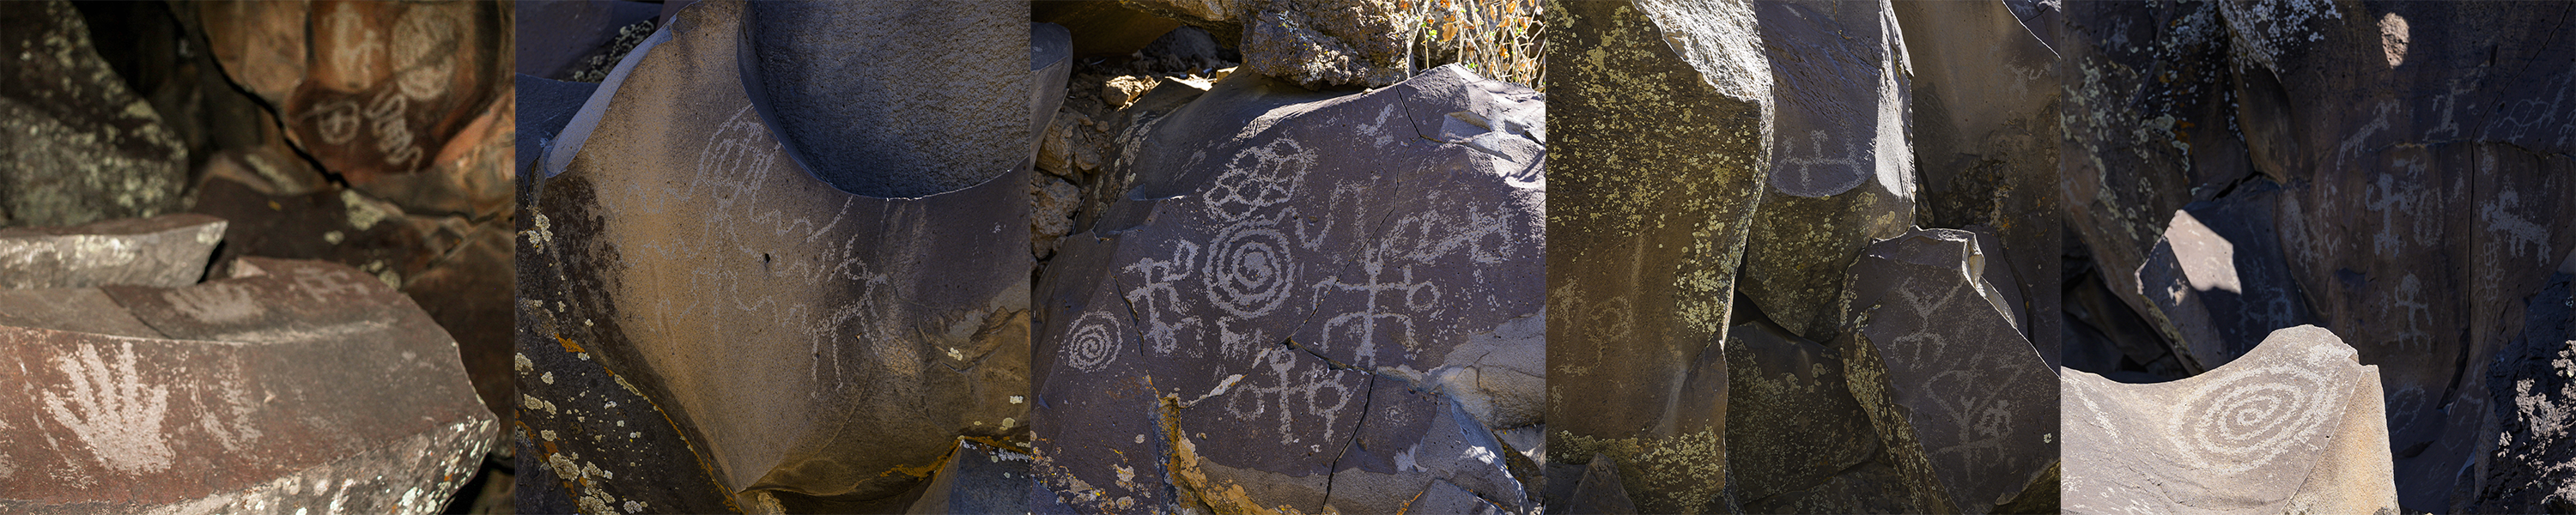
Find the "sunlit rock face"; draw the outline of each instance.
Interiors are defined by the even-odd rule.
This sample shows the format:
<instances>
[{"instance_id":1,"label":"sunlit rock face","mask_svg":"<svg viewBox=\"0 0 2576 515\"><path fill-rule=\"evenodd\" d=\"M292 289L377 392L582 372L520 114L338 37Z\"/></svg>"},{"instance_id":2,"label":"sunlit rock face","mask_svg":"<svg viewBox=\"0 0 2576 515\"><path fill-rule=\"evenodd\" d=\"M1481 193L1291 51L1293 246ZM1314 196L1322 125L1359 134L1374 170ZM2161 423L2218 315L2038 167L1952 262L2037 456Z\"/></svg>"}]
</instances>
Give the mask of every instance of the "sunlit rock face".
<instances>
[{"instance_id":1,"label":"sunlit rock face","mask_svg":"<svg viewBox=\"0 0 2576 515\"><path fill-rule=\"evenodd\" d=\"M2277 330L2244 356L2200 376L2157 384L2123 384L2077 370L2064 373L2066 452L2064 506L2069 513L2200 513L2255 512L2388 513L2397 509L2377 367L2358 364L2355 351L2329 331L2312 325Z\"/></svg>"},{"instance_id":2,"label":"sunlit rock face","mask_svg":"<svg viewBox=\"0 0 2576 515\"><path fill-rule=\"evenodd\" d=\"M1108 206L1087 231L1066 236L1037 290L1035 429L1041 497L1082 511L1161 512L1193 509L1394 512L1421 498L1447 509L1527 511L1535 505L1537 463L1497 435L1541 423L1544 334L1544 101L1532 91L1445 66L1367 94L1318 94L1260 74L1237 71L1194 100L1136 130L1123 143L1135 193Z\"/></svg>"}]
</instances>

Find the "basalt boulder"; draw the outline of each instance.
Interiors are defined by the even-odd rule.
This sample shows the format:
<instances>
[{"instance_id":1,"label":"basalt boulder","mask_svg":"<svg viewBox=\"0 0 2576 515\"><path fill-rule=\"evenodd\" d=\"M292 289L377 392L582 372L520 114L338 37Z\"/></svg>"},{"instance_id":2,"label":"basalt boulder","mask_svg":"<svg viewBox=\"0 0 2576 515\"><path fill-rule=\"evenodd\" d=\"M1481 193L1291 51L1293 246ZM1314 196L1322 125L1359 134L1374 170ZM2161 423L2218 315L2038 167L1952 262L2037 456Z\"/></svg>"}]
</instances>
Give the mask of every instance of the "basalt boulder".
<instances>
[{"instance_id":1,"label":"basalt boulder","mask_svg":"<svg viewBox=\"0 0 2576 515\"><path fill-rule=\"evenodd\" d=\"M1257 73L1237 72L1143 130L1126 162L1138 185L1125 200L1110 204L1088 231L1067 236L1037 289L1036 471L1057 502L1081 511L1134 512L1262 510L1396 512L1423 498L1457 509L1527 512L1536 504L1536 462L1496 436L1499 430L1539 424L1544 328L1544 98L1450 65L1366 94L1318 94Z\"/></svg>"},{"instance_id":2,"label":"basalt boulder","mask_svg":"<svg viewBox=\"0 0 2576 515\"><path fill-rule=\"evenodd\" d=\"M178 134L167 127L154 107L123 81L92 45L90 29L80 13L66 1L12 3L0 8L0 52L11 57L0 68L0 134L0 162L10 163L8 171L0 171L0 225L77 225L105 219L153 216L181 209L188 176L187 147Z\"/></svg>"}]
</instances>

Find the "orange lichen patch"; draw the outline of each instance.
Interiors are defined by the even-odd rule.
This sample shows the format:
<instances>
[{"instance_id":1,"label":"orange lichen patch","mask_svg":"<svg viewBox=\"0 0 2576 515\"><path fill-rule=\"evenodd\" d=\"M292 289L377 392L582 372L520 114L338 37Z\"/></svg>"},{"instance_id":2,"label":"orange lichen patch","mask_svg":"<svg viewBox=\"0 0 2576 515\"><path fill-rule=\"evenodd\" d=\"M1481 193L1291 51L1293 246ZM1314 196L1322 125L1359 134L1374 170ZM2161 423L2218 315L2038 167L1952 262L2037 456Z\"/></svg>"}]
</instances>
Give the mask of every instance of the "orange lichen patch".
<instances>
[{"instance_id":1,"label":"orange lichen patch","mask_svg":"<svg viewBox=\"0 0 2576 515\"><path fill-rule=\"evenodd\" d=\"M567 352L579 353L586 352L583 348L576 343L560 335L554 335L554 337L565 350Z\"/></svg>"}]
</instances>

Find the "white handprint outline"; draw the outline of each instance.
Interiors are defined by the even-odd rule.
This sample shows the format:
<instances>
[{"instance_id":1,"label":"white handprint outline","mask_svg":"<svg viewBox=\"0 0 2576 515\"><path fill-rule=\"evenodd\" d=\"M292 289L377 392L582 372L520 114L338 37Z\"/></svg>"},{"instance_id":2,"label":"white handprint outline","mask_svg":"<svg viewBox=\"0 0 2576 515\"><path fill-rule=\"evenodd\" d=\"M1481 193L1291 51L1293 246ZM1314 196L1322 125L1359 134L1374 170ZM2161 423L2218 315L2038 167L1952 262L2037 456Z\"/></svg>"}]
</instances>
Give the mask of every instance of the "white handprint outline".
<instances>
[{"instance_id":1,"label":"white handprint outline","mask_svg":"<svg viewBox=\"0 0 2576 515\"><path fill-rule=\"evenodd\" d=\"M125 342L117 352L116 361L112 364L101 358L95 346L81 344L78 356L60 355L52 361L69 379L69 393L43 392L45 410L59 423L72 430L79 439L90 446L103 465L115 472L130 474L158 472L170 466L173 455L160 430L168 409L168 387L146 385L138 372L131 342Z\"/></svg>"}]
</instances>

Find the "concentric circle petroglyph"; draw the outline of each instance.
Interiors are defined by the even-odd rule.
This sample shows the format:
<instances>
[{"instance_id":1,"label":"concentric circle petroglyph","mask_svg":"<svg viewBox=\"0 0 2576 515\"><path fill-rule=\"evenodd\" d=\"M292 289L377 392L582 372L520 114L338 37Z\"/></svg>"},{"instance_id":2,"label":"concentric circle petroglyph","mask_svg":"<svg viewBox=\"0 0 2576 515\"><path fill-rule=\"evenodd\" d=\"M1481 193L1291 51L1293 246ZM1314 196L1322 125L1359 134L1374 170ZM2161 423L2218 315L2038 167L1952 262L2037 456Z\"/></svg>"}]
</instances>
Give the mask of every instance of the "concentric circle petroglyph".
<instances>
[{"instance_id":1,"label":"concentric circle petroglyph","mask_svg":"<svg viewBox=\"0 0 2576 515\"><path fill-rule=\"evenodd\" d=\"M2205 463L2221 473L2232 474L2260 467L2294 449L2306 452L2304 443L2314 438L2349 392L2342 382L2307 363L2289 362L2240 371L2224 371L2208 382L2192 386L2175 406L2176 416L2169 420L2168 436L2182 457Z\"/></svg>"},{"instance_id":2,"label":"concentric circle petroglyph","mask_svg":"<svg viewBox=\"0 0 2576 515\"><path fill-rule=\"evenodd\" d=\"M1060 348L1067 365L1086 372L1099 372L1115 361L1120 345L1118 321L1113 313L1096 311L1085 314L1077 321L1061 342Z\"/></svg>"},{"instance_id":3,"label":"concentric circle petroglyph","mask_svg":"<svg viewBox=\"0 0 2576 515\"><path fill-rule=\"evenodd\" d=\"M1204 276L1208 292L1215 305L1234 315L1249 318L1267 314L1283 304L1290 295L1296 276L1291 240L1271 223L1245 223L1229 227L1216 238L1210 248Z\"/></svg>"}]
</instances>

